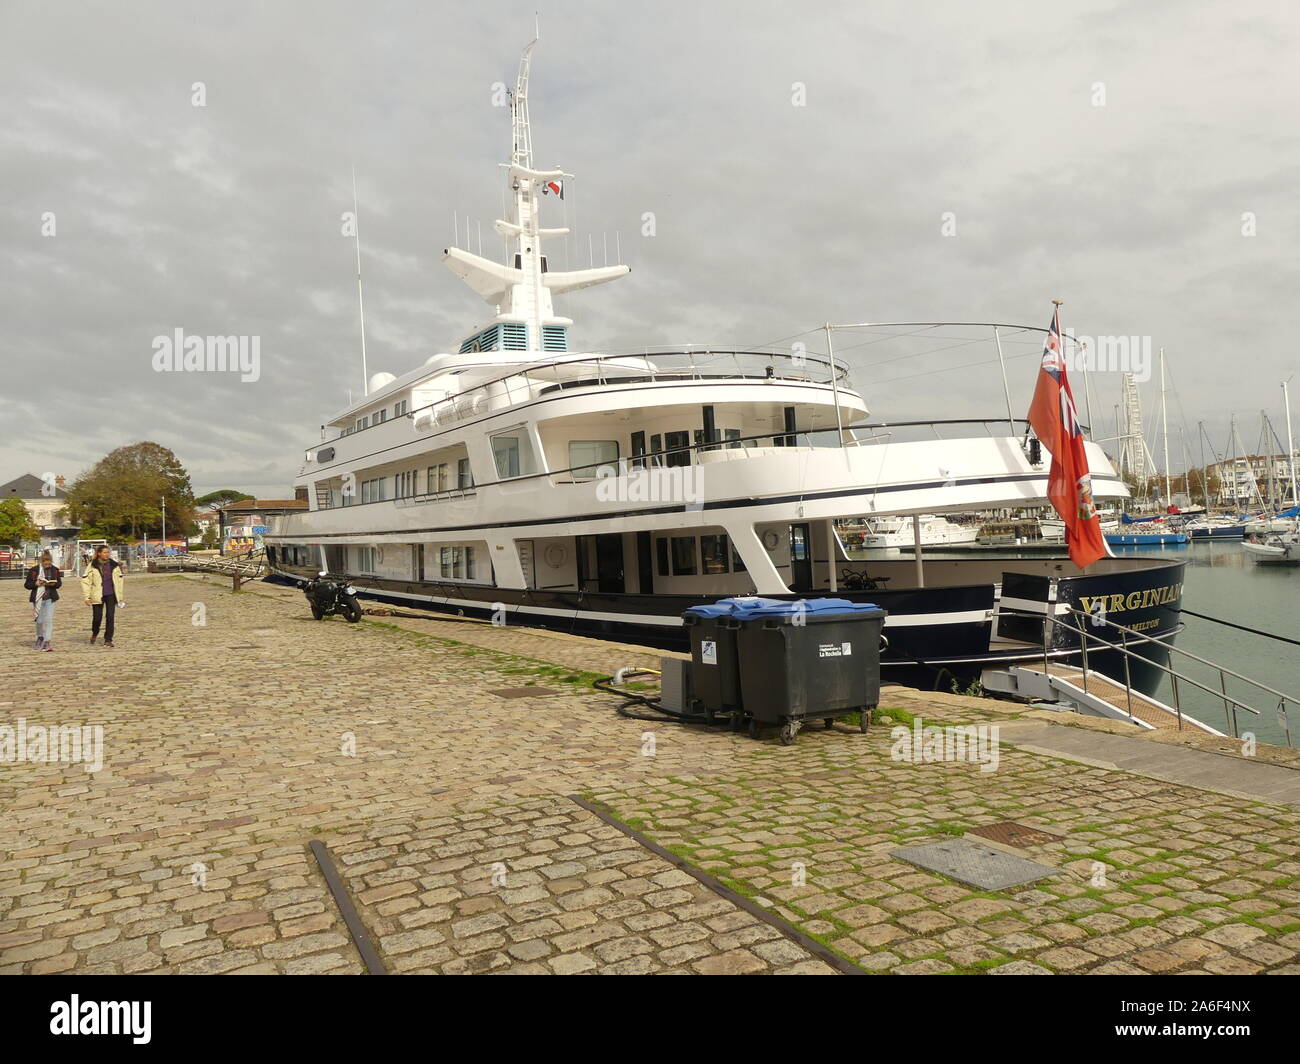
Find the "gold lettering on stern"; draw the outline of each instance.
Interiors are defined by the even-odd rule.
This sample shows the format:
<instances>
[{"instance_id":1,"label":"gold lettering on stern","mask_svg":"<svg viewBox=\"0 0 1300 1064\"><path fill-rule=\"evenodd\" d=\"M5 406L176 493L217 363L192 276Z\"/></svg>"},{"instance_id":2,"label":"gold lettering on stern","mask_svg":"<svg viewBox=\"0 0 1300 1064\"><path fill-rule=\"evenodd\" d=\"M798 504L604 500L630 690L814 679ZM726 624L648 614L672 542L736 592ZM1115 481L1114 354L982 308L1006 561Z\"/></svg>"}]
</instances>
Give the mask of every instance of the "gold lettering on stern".
<instances>
[{"instance_id":1,"label":"gold lettering on stern","mask_svg":"<svg viewBox=\"0 0 1300 1064\"><path fill-rule=\"evenodd\" d=\"M1115 594L1080 597L1080 609L1086 613L1093 613L1099 604L1105 615L1126 612L1174 603L1180 600L1182 583L1175 583L1170 585L1127 594Z\"/></svg>"}]
</instances>

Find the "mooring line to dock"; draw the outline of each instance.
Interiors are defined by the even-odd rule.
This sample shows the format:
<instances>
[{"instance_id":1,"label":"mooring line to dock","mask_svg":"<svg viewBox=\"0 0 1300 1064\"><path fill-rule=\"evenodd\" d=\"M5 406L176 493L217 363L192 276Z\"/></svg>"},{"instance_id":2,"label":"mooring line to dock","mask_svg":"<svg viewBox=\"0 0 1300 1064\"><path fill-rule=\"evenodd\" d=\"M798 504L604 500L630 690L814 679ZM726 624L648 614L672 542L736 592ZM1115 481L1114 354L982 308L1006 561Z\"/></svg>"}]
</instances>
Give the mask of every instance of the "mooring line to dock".
<instances>
[{"instance_id":1,"label":"mooring line to dock","mask_svg":"<svg viewBox=\"0 0 1300 1064\"><path fill-rule=\"evenodd\" d=\"M807 935L779 916L727 886L715 877L693 866L682 858L656 843L640 832L621 822L604 809L576 795L568 795L571 801L635 841L640 845L698 881L716 894L781 932L786 937L843 975L867 975L866 971Z\"/></svg>"},{"instance_id":2,"label":"mooring line to dock","mask_svg":"<svg viewBox=\"0 0 1300 1064\"><path fill-rule=\"evenodd\" d=\"M389 974L354 906L350 896L335 867L324 844L319 840L312 839L308 845L314 856L359 953L370 975L384 975Z\"/></svg>"},{"instance_id":3,"label":"mooring line to dock","mask_svg":"<svg viewBox=\"0 0 1300 1064\"><path fill-rule=\"evenodd\" d=\"M1179 607L1178 612L1253 634L1298 646L1300 646L1300 640L1298 640L1227 621L1214 617L1198 613Z\"/></svg>"}]
</instances>

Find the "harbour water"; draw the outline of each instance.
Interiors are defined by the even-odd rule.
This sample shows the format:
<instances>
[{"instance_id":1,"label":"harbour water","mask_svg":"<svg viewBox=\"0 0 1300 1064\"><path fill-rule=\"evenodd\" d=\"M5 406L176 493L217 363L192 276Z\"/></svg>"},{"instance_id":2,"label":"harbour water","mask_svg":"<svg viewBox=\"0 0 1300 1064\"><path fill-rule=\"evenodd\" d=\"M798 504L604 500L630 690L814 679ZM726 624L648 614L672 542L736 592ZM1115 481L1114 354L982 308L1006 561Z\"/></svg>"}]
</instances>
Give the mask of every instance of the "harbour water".
<instances>
[{"instance_id":1,"label":"harbour water","mask_svg":"<svg viewBox=\"0 0 1300 1064\"><path fill-rule=\"evenodd\" d=\"M1117 554L1166 556L1186 560L1183 606L1189 611L1300 641L1300 610L1296 609L1300 586L1300 568L1257 565L1236 541L1211 541L1179 547L1155 548L1115 548ZM1185 614L1186 630L1178 636L1175 645L1285 693L1300 698L1300 647L1244 632ZM1277 699L1229 677L1228 693L1261 711L1258 717L1238 712L1239 731L1253 731L1261 741L1286 744L1285 731L1277 716ZM1185 711L1220 730L1229 731L1222 700L1180 684L1181 701ZM1217 691L1219 684L1218 673L1184 658L1179 670ZM1292 745L1300 745L1300 706L1288 704ZM1168 681L1157 696L1172 701Z\"/></svg>"},{"instance_id":2,"label":"harbour water","mask_svg":"<svg viewBox=\"0 0 1300 1064\"><path fill-rule=\"evenodd\" d=\"M1206 541L1187 545L1156 548L1112 548L1117 556L1166 557L1186 563L1182 604L1187 610L1300 641L1300 567L1259 566L1236 541ZM1300 699L1300 647L1185 615L1186 629L1176 637L1175 646ZM1229 676L1226 690L1232 696L1260 711L1258 716L1237 710L1238 731L1252 731L1260 741L1286 745L1286 731L1277 714L1278 699ZM1184 712L1224 732L1230 732L1223 700L1180 680L1178 697ZM1220 688L1219 672L1178 654L1178 671L1217 692ZM1300 705L1287 704L1292 745L1300 746ZM1173 704L1172 685L1167 677L1156 697ZM937 549L924 552L927 558L970 557ZM850 558L899 557L881 552L850 552ZM1010 559L1042 556L1008 550L997 555Z\"/></svg>"}]
</instances>

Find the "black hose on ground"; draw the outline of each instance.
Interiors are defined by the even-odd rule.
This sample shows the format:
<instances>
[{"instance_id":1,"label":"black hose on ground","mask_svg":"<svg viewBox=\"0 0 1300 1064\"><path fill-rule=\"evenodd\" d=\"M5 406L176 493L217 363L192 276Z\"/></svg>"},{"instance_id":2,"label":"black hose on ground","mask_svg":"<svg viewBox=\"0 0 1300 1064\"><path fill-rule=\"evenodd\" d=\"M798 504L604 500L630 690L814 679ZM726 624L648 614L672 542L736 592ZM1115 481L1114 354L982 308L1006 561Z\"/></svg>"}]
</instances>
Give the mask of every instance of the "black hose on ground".
<instances>
[{"instance_id":1,"label":"black hose on ground","mask_svg":"<svg viewBox=\"0 0 1300 1064\"><path fill-rule=\"evenodd\" d=\"M628 691L618 690L614 685L616 677L605 677L593 681L593 687L598 690L621 697L626 701L617 708L617 712L626 718L658 723L699 724L713 724L705 716L681 713L665 708L659 699ZM625 679L639 675L655 675L649 670L631 670L620 675ZM655 715L635 712L629 707L643 705L655 711Z\"/></svg>"}]
</instances>

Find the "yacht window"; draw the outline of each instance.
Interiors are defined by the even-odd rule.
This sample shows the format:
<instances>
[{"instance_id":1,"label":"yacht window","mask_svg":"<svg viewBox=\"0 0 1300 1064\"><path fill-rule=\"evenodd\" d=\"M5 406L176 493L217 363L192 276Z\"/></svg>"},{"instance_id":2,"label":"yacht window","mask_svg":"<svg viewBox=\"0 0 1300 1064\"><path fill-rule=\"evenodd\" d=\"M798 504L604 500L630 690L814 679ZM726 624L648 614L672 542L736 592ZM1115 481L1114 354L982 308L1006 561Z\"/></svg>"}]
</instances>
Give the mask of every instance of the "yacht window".
<instances>
[{"instance_id":1,"label":"yacht window","mask_svg":"<svg viewBox=\"0 0 1300 1064\"><path fill-rule=\"evenodd\" d=\"M617 441L583 441L575 440L569 442L569 464L572 476L576 478L597 477L600 466L608 466L616 469L619 458L619 445Z\"/></svg>"},{"instance_id":2,"label":"yacht window","mask_svg":"<svg viewBox=\"0 0 1300 1064\"><path fill-rule=\"evenodd\" d=\"M660 538L656 541L657 555L657 571L659 576L671 576L669 565L668 542L667 538Z\"/></svg>"},{"instance_id":3,"label":"yacht window","mask_svg":"<svg viewBox=\"0 0 1300 1064\"><path fill-rule=\"evenodd\" d=\"M373 424L377 425L386 421L386 409L381 409L376 411L373 417Z\"/></svg>"},{"instance_id":4,"label":"yacht window","mask_svg":"<svg viewBox=\"0 0 1300 1064\"><path fill-rule=\"evenodd\" d=\"M498 477L503 479L531 474L535 472L535 465L532 444L525 428L521 427L490 437Z\"/></svg>"},{"instance_id":5,"label":"yacht window","mask_svg":"<svg viewBox=\"0 0 1300 1064\"><path fill-rule=\"evenodd\" d=\"M473 486L473 478L468 458L460 458L457 464L457 487L462 490L467 489Z\"/></svg>"},{"instance_id":6,"label":"yacht window","mask_svg":"<svg viewBox=\"0 0 1300 1064\"><path fill-rule=\"evenodd\" d=\"M672 537L672 552L673 576L696 575L697 569L696 542L695 536L689 537Z\"/></svg>"},{"instance_id":7,"label":"yacht window","mask_svg":"<svg viewBox=\"0 0 1300 1064\"><path fill-rule=\"evenodd\" d=\"M702 572L706 575L726 574L728 570L728 537L724 534L717 535L704 535L700 537L702 568Z\"/></svg>"},{"instance_id":8,"label":"yacht window","mask_svg":"<svg viewBox=\"0 0 1300 1064\"><path fill-rule=\"evenodd\" d=\"M738 573L747 571L745 564L741 556L733 543L731 548L732 566L732 571Z\"/></svg>"},{"instance_id":9,"label":"yacht window","mask_svg":"<svg viewBox=\"0 0 1300 1064\"><path fill-rule=\"evenodd\" d=\"M661 452L663 448L662 434L654 434L651 438L651 444L650 451L653 456L650 460L651 465L657 467L663 466L664 462Z\"/></svg>"},{"instance_id":10,"label":"yacht window","mask_svg":"<svg viewBox=\"0 0 1300 1064\"><path fill-rule=\"evenodd\" d=\"M395 404L393 413L395 417L400 417L406 414L408 409L408 400L401 400Z\"/></svg>"},{"instance_id":11,"label":"yacht window","mask_svg":"<svg viewBox=\"0 0 1300 1064\"><path fill-rule=\"evenodd\" d=\"M382 501L386 498L385 487L385 478L377 478L361 482L361 502L366 503Z\"/></svg>"},{"instance_id":12,"label":"yacht window","mask_svg":"<svg viewBox=\"0 0 1300 1064\"><path fill-rule=\"evenodd\" d=\"M367 416L359 419L356 422L356 429L359 431L367 428L369 424L369 420Z\"/></svg>"},{"instance_id":13,"label":"yacht window","mask_svg":"<svg viewBox=\"0 0 1300 1064\"><path fill-rule=\"evenodd\" d=\"M646 462L642 459L638 461L639 457L646 453L646 435L644 431L636 431L631 434L631 453L632 457L631 468L644 468Z\"/></svg>"},{"instance_id":14,"label":"yacht window","mask_svg":"<svg viewBox=\"0 0 1300 1064\"><path fill-rule=\"evenodd\" d=\"M676 467L689 466L691 462L691 455L689 450L691 435L689 431L665 433L665 445L668 452L664 464L669 467Z\"/></svg>"},{"instance_id":15,"label":"yacht window","mask_svg":"<svg viewBox=\"0 0 1300 1064\"><path fill-rule=\"evenodd\" d=\"M732 449L741 448L742 444L740 442L741 430L736 428L724 428L722 432L727 448Z\"/></svg>"}]
</instances>

